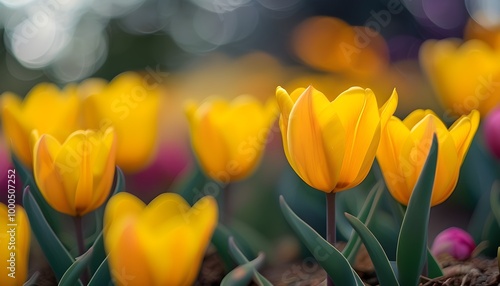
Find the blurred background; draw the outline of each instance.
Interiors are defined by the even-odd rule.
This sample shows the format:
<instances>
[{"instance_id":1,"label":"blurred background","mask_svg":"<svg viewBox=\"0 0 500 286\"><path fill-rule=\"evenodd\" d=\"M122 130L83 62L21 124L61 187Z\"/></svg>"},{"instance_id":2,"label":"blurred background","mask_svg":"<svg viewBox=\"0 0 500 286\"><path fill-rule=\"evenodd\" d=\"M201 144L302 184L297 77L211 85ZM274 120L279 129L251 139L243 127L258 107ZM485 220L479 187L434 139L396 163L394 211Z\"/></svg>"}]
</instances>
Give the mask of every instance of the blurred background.
<instances>
[{"instance_id":1,"label":"blurred background","mask_svg":"<svg viewBox=\"0 0 500 286\"><path fill-rule=\"evenodd\" d=\"M350 69L361 71L359 64L374 70L389 63L417 59L420 43L431 38L462 37L468 21L475 18L485 27L494 27L500 19L500 4L493 0L437 1L425 0L365 0L343 1L316 0L103 0L0 0L0 24L3 40L0 46L0 75L2 79L1 91L9 90L23 94L38 82L47 80L62 83L78 81L95 76L109 79L126 70L143 70L147 68L171 72L183 71L212 56L212 64L231 62L250 53L262 53L282 65L307 66L315 71L344 71L346 62L327 49L351 36L347 26L358 26L354 39L357 48L370 51L349 50L349 45L343 49L373 63L369 64L356 63ZM214 60L214 54L225 56ZM318 61L326 55L329 59ZM398 72L406 72L402 66Z\"/></svg>"},{"instance_id":2,"label":"blurred background","mask_svg":"<svg viewBox=\"0 0 500 286\"><path fill-rule=\"evenodd\" d=\"M165 97L161 117L161 140L157 158L148 169L129 178L129 188L148 200L167 189L192 168L193 159L188 141L187 126L182 105L186 99L202 99L211 95L234 97L240 94L251 94L264 100L273 96L277 85L290 89L312 84L332 99L342 91L354 85L373 89L380 103L385 101L396 87L400 100L396 115L403 117L416 108L430 108L443 118L447 115L422 70L419 60L420 46L425 40L451 38L482 38L493 47L500 48L500 2L495 0L336 0L42 0L0 0L0 27L3 39L0 43L0 93L11 91L23 96L38 82L51 81L61 86L93 77L111 80L120 73L132 70L147 75L164 86ZM262 166L252 178L235 186L235 209L259 236L260 248L286 256L290 253L289 237L281 235L288 229L277 206L277 195L285 193L288 201L301 217L319 230L324 226L324 193L311 190L297 178L284 159L279 131L272 129ZM488 193L498 171L498 164L485 149L480 129L473 146L463 168L468 175L462 176L456 192L448 202L433 209L431 237L447 226L457 225L467 228L477 203ZM346 204L346 209L358 210L367 190L378 179L375 169L361 186L360 198ZM389 248L394 245L397 233L388 232L390 228L389 217L387 226L379 226L379 235L386 236L384 246ZM269 202L269 212L255 213L256 205ZM475 224L482 224L488 214L475 214ZM282 247L273 250L276 241ZM474 230L480 233L483 225ZM453 118L444 118L449 124ZM340 232L349 235L349 229ZM481 240L481 233L475 238Z\"/></svg>"}]
</instances>

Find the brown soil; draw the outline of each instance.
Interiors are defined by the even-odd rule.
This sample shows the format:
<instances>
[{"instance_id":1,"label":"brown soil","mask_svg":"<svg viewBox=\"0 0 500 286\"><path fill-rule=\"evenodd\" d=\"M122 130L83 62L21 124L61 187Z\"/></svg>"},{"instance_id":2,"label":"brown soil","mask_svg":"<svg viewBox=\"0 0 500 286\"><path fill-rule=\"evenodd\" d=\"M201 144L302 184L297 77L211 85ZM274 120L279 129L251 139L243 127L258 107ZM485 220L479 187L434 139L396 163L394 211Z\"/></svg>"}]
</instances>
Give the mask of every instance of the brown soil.
<instances>
[{"instance_id":1,"label":"brown soil","mask_svg":"<svg viewBox=\"0 0 500 286\"><path fill-rule=\"evenodd\" d=\"M430 279L422 276L420 286L458 286L481 285L485 286L496 285L500 285L499 267L496 259L487 259L479 257L470 259L466 261L457 261L450 257L440 257L438 259L444 271L444 276L434 279ZM266 268L260 271L273 285L280 286L289 285L302 286L325 285L326 273L312 258L307 258L303 260L285 264L278 267ZM220 259L215 251L212 251L207 254L203 263L200 275L196 285L219 285L224 275L224 268ZM366 285L378 285L378 281L371 262L365 249L361 248L354 267Z\"/></svg>"}]
</instances>

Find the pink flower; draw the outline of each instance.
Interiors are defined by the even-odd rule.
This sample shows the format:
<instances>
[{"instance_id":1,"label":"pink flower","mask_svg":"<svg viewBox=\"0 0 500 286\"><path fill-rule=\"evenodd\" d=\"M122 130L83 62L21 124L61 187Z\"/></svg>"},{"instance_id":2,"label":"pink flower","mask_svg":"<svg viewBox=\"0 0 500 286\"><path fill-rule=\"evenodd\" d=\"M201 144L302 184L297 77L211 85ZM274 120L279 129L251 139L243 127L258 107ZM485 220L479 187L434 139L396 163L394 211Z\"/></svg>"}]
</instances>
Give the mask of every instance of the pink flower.
<instances>
[{"instance_id":1,"label":"pink flower","mask_svg":"<svg viewBox=\"0 0 500 286\"><path fill-rule=\"evenodd\" d=\"M458 260L464 260L469 259L471 255L476 246L474 241L472 237L465 231L459 228L455 227L451 227L443 231L437 235L434 241L432 246L431 251L434 256L438 256L444 254L448 254Z\"/></svg>"},{"instance_id":2,"label":"pink flower","mask_svg":"<svg viewBox=\"0 0 500 286\"><path fill-rule=\"evenodd\" d=\"M497 107L489 113L484 123L484 131L486 142L486 144L492 153L500 160L500 107Z\"/></svg>"}]
</instances>

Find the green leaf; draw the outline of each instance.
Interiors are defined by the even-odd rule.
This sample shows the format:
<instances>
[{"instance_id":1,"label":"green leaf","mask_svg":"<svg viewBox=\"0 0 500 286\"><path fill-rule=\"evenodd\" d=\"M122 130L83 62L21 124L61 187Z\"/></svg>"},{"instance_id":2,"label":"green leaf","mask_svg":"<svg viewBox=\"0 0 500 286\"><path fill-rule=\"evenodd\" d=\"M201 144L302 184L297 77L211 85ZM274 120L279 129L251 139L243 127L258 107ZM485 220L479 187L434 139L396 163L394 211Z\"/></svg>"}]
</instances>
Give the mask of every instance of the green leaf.
<instances>
[{"instance_id":1,"label":"green leaf","mask_svg":"<svg viewBox=\"0 0 500 286\"><path fill-rule=\"evenodd\" d=\"M355 273L344 256L334 247L324 239L313 229L303 221L291 210L282 195L280 197L280 205L285 218L295 232L302 240L318 262L332 279L335 285L344 285L342 286L358 285L357 278Z\"/></svg>"},{"instance_id":2,"label":"green leaf","mask_svg":"<svg viewBox=\"0 0 500 286\"><path fill-rule=\"evenodd\" d=\"M224 264L226 270L228 271L236 266L230 254L229 246L228 241L230 237L234 237L239 244L243 252L246 257L255 257L250 247L246 242L244 238L236 232L231 230L219 222L216 228L212 237L212 243L215 247L218 253Z\"/></svg>"},{"instance_id":3,"label":"green leaf","mask_svg":"<svg viewBox=\"0 0 500 286\"><path fill-rule=\"evenodd\" d=\"M254 274L255 269L260 267L264 262L264 253L260 253L255 259L237 267L230 272L225 276L221 282L220 286L244 286L248 285L252 278Z\"/></svg>"},{"instance_id":4,"label":"green leaf","mask_svg":"<svg viewBox=\"0 0 500 286\"><path fill-rule=\"evenodd\" d=\"M492 212L496 220L500 227L500 183L499 181L495 181L492 186L490 200L490 204Z\"/></svg>"},{"instance_id":5,"label":"green leaf","mask_svg":"<svg viewBox=\"0 0 500 286\"><path fill-rule=\"evenodd\" d=\"M101 231L94 243L92 247L93 251L93 253L89 266L91 273L91 274L95 273L100 266L102 262L106 258L106 254L104 246L103 237L103 231Z\"/></svg>"},{"instance_id":6,"label":"green leaf","mask_svg":"<svg viewBox=\"0 0 500 286\"><path fill-rule=\"evenodd\" d=\"M238 247L235 242L233 237L229 237L229 249L233 258L235 259L237 263L241 265L249 263L249 261L247 258ZM263 286L272 286L272 283L271 283L263 276L256 270L254 268L253 272L253 276L254 280L258 285Z\"/></svg>"},{"instance_id":7,"label":"green leaf","mask_svg":"<svg viewBox=\"0 0 500 286\"><path fill-rule=\"evenodd\" d=\"M363 206L360 211L358 215L358 219L363 222L367 225L369 225L373 216L375 210L382 195L384 189L384 185L383 181L378 181L374 186L368 195ZM350 264L354 263L357 253L361 244L361 241L357 232L353 232L347 244L342 253L346 258Z\"/></svg>"},{"instance_id":8,"label":"green leaf","mask_svg":"<svg viewBox=\"0 0 500 286\"><path fill-rule=\"evenodd\" d=\"M372 261L377 274L378 280L380 285L389 286L399 286L399 284L389 261L382 247L371 231L357 218L347 213L345 213L346 218L358 234L366 247L368 253Z\"/></svg>"},{"instance_id":9,"label":"green leaf","mask_svg":"<svg viewBox=\"0 0 500 286\"><path fill-rule=\"evenodd\" d=\"M89 263L93 253L93 248L91 248L86 252L77 258L74 262L67 270L59 282L58 286L73 286L81 281L79 279L81 275L87 268L88 263Z\"/></svg>"},{"instance_id":10,"label":"green leaf","mask_svg":"<svg viewBox=\"0 0 500 286\"><path fill-rule=\"evenodd\" d=\"M430 211L430 205L436 169L438 144L436 135L434 135L429 153L419 178L413 191L409 201L405 216L403 220L398 240L397 253L397 263L399 274L399 283L402 285L418 285L420 275L422 272L426 259L428 226Z\"/></svg>"},{"instance_id":11,"label":"green leaf","mask_svg":"<svg viewBox=\"0 0 500 286\"><path fill-rule=\"evenodd\" d=\"M88 286L98 286L109 285L111 281L111 275L108 262L108 257L106 257L102 262L101 264L94 274L89 283Z\"/></svg>"},{"instance_id":12,"label":"green leaf","mask_svg":"<svg viewBox=\"0 0 500 286\"><path fill-rule=\"evenodd\" d=\"M428 271L428 275L431 279L443 276L444 274L441 268L435 258L432 254L428 248L427 251L427 255Z\"/></svg>"},{"instance_id":13,"label":"green leaf","mask_svg":"<svg viewBox=\"0 0 500 286\"><path fill-rule=\"evenodd\" d=\"M39 206L30 191L29 186L24 189L23 202L24 206L30 222L31 228L39 244L58 280L62 278L67 269L76 261L73 258L68 252L47 222Z\"/></svg>"},{"instance_id":14,"label":"green leaf","mask_svg":"<svg viewBox=\"0 0 500 286\"><path fill-rule=\"evenodd\" d=\"M233 260L230 255L227 242L230 237L232 237L230 230L220 223L219 223L215 229L211 240L224 264L226 270L228 271L235 267Z\"/></svg>"}]
</instances>

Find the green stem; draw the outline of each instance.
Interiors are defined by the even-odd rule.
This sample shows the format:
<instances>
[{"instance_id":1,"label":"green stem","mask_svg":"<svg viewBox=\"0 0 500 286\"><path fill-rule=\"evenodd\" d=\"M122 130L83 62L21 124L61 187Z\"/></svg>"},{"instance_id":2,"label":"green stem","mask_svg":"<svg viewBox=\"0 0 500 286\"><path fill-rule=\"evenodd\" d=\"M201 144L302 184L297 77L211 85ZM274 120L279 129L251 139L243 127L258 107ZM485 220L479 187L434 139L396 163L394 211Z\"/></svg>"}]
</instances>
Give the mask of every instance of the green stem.
<instances>
[{"instance_id":1,"label":"green stem","mask_svg":"<svg viewBox=\"0 0 500 286\"><path fill-rule=\"evenodd\" d=\"M326 215L327 227L326 232L327 230L326 240L333 246L335 246L336 240L336 232L335 209L335 197L336 193L332 191L332 192L326 194L326 211L327 209ZM327 276L327 286L334 286L334 284L330 276Z\"/></svg>"},{"instance_id":2,"label":"green stem","mask_svg":"<svg viewBox=\"0 0 500 286\"><path fill-rule=\"evenodd\" d=\"M226 184L222 190L223 194L222 193L223 199L222 203L223 205L223 213L222 222L227 226L229 226L231 219L232 215L231 208L231 196L230 191L229 184Z\"/></svg>"},{"instance_id":3,"label":"green stem","mask_svg":"<svg viewBox=\"0 0 500 286\"><path fill-rule=\"evenodd\" d=\"M75 229L78 251L78 256L79 256L83 255L86 251L85 245L84 242L84 236L83 232L82 217L80 216L76 216L75 218L74 216ZM83 285L87 285L90 280L89 275L88 269L86 269L83 273L81 278Z\"/></svg>"}]
</instances>

